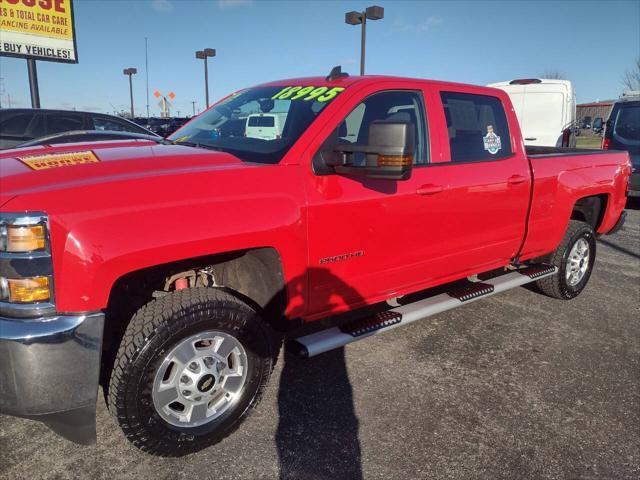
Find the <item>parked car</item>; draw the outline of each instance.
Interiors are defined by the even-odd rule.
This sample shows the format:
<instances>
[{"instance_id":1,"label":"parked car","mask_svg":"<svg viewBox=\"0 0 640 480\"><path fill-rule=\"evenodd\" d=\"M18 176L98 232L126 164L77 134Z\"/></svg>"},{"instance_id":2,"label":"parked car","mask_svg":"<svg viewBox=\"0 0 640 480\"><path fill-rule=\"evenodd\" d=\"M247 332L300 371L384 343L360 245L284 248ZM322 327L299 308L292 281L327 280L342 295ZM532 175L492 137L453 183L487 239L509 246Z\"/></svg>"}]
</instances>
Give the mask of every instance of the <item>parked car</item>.
<instances>
[{"instance_id":1,"label":"parked car","mask_svg":"<svg viewBox=\"0 0 640 480\"><path fill-rule=\"evenodd\" d=\"M0 149L11 148L40 137L48 136L71 131L93 130L104 131L129 132L144 135L152 135L151 132L126 119L105 114L90 112L42 109L0 109Z\"/></svg>"},{"instance_id":2,"label":"parked car","mask_svg":"<svg viewBox=\"0 0 640 480\"><path fill-rule=\"evenodd\" d=\"M350 77L334 69L330 76L273 82L245 90L215 105L161 143L130 142L116 146L102 142L8 150L0 153L0 286L0 412L42 420L60 434L84 444L95 440L95 412L99 379L104 378L108 407L132 444L156 455L179 456L205 448L232 433L258 404L278 356L284 331L292 352L307 358L531 282L547 295L567 301L581 294L591 276L596 254L596 236L616 231L623 223L630 164L627 152L525 147L509 96L502 89L392 77ZM233 112L246 112L258 105L268 114L270 98L285 115L281 138L262 139L228 134L245 121Z\"/></svg>"},{"instance_id":3,"label":"parked car","mask_svg":"<svg viewBox=\"0 0 640 480\"><path fill-rule=\"evenodd\" d=\"M536 146L575 147L576 104L575 93L572 83L567 80L528 78L495 83L488 86L503 90L509 95L517 115L526 145Z\"/></svg>"},{"instance_id":4,"label":"parked car","mask_svg":"<svg viewBox=\"0 0 640 480\"><path fill-rule=\"evenodd\" d=\"M606 123L605 131L603 136L602 147L605 150L625 150L629 153L632 164L632 173L630 181L629 196L640 196L640 92L627 92L620 100L614 103L609 117Z\"/></svg>"}]
</instances>

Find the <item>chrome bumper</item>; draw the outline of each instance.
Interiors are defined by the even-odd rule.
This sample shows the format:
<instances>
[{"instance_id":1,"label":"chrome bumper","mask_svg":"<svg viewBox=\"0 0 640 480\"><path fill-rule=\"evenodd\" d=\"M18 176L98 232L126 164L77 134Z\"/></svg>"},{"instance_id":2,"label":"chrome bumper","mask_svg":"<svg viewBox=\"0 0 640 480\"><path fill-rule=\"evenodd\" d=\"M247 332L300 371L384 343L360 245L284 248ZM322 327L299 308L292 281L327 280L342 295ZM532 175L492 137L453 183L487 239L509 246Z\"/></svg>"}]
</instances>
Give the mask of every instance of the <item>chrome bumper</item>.
<instances>
[{"instance_id":1,"label":"chrome bumper","mask_svg":"<svg viewBox=\"0 0 640 480\"><path fill-rule=\"evenodd\" d=\"M77 443L86 444L95 443L95 414L99 377L104 321L104 313L78 314L80 315L46 317L38 319L17 319L0 317L0 413L29 418L42 421L60 435Z\"/></svg>"}]
</instances>

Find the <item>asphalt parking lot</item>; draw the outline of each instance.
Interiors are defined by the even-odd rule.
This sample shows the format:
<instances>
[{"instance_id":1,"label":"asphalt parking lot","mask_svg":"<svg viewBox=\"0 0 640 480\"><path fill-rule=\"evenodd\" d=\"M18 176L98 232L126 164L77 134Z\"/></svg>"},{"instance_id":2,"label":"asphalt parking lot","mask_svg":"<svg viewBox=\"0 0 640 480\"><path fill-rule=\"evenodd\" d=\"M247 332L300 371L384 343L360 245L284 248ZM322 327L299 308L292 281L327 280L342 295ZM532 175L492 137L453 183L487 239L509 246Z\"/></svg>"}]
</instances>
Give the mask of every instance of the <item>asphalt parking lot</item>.
<instances>
[{"instance_id":1,"label":"asphalt parking lot","mask_svg":"<svg viewBox=\"0 0 640 480\"><path fill-rule=\"evenodd\" d=\"M107 411L101 396L98 407L98 446L80 447L59 438L39 423L0 415L0 479L79 478L320 479L384 478L389 479L536 479L541 478L584 479L640 479L640 201L630 207L624 231L601 239L594 274L582 296L568 303L554 300L521 288L438 316L306 361L282 357L261 406L237 433L205 451L180 459L164 459L145 455L128 444Z\"/></svg>"}]
</instances>

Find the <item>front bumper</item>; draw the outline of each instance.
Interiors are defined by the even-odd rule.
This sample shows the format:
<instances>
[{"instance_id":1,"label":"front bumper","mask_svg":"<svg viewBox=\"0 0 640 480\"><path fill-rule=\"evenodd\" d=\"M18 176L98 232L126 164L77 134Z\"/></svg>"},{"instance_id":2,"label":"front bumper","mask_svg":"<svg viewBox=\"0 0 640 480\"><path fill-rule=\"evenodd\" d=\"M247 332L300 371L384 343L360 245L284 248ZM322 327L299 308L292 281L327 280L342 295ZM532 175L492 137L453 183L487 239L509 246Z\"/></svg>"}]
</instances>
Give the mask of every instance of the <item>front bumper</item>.
<instances>
[{"instance_id":1,"label":"front bumper","mask_svg":"<svg viewBox=\"0 0 640 480\"><path fill-rule=\"evenodd\" d=\"M42 421L59 434L77 443L86 444L95 443L95 414L99 377L104 321L104 314L100 312L66 316L45 317L38 319L19 319L0 317L0 413L30 418Z\"/></svg>"}]
</instances>

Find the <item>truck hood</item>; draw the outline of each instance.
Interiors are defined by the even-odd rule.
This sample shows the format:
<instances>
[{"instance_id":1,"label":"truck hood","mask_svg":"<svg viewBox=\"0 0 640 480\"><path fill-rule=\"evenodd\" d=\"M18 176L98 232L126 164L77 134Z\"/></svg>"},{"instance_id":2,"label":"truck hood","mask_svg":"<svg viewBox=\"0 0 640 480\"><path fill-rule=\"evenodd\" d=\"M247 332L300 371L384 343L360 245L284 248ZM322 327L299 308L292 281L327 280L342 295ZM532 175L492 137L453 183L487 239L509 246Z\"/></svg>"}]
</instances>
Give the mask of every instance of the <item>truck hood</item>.
<instances>
[{"instance_id":1,"label":"truck hood","mask_svg":"<svg viewBox=\"0 0 640 480\"><path fill-rule=\"evenodd\" d=\"M31 193L51 191L125 179L225 169L244 168L254 168L260 165L245 163L231 154L203 149L177 145L164 145L153 142L136 140L69 144L52 147L50 146L7 150L0 153L0 207L14 197Z\"/></svg>"}]
</instances>

